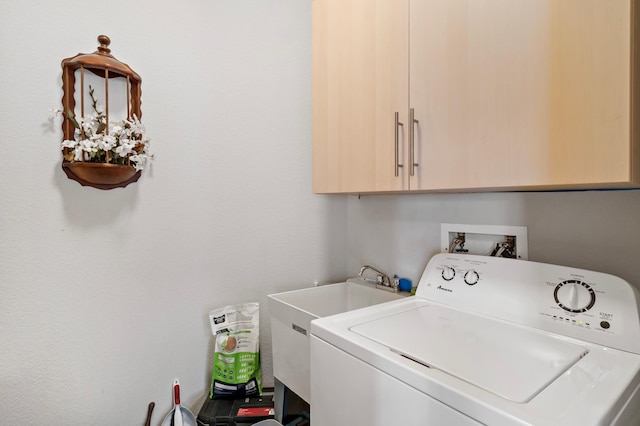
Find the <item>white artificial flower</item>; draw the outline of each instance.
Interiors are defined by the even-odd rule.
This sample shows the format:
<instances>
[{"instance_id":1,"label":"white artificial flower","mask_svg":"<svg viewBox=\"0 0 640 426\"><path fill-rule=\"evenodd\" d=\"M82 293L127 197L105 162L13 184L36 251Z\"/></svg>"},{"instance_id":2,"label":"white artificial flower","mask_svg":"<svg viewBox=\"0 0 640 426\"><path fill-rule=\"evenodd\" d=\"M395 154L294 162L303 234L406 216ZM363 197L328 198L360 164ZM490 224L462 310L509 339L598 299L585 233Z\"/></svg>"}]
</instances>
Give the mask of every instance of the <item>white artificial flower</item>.
<instances>
[{"instance_id":1,"label":"white artificial flower","mask_svg":"<svg viewBox=\"0 0 640 426\"><path fill-rule=\"evenodd\" d=\"M98 141L98 145L99 149L106 151L110 151L116 145L117 141L115 137L111 135L105 135Z\"/></svg>"},{"instance_id":2,"label":"white artificial flower","mask_svg":"<svg viewBox=\"0 0 640 426\"><path fill-rule=\"evenodd\" d=\"M81 145L76 145L76 146L74 149L74 160L77 161L83 161L83 150Z\"/></svg>"},{"instance_id":3,"label":"white artificial flower","mask_svg":"<svg viewBox=\"0 0 640 426\"><path fill-rule=\"evenodd\" d=\"M94 130L93 125L93 120L85 121L85 119L81 119L80 122L81 125L85 133L92 135L94 133L93 130Z\"/></svg>"},{"instance_id":4,"label":"white artificial flower","mask_svg":"<svg viewBox=\"0 0 640 426\"><path fill-rule=\"evenodd\" d=\"M129 122L131 131L134 135L138 136L143 135L145 131L145 127L144 126L139 120L135 114L134 114L132 119Z\"/></svg>"},{"instance_id":5,"label":"white artificial flower","mask_svg":"<svg viewBox=\"0 0 640 426\"><path fill-rule=\"evenodd\" d=\"M123 127L117 124L115 124L111 126L110 134L119 134L123 131Z\"/></svg>"},{"instance_id":6,"label":"white artificial flower","mask_svg":"<svg viewBox=\"0 0 640 426\"><path fill-rule=\"evenodd\" d=\"M149 154L149 144L150 138L145 135L145 128L135 114L132 118L109 122L108 134L104 131L107 121L102 106L96 104L95 114L82 117L72 117L73 122L80 127L74 129L73 140L62 140L61 145L62 150L68 149L73 151L74 161L104 161L103 153L114 152L120 158L128 159L131 165L138 171L142 170L153 156ZM54 116L66 115L63 110L50 109ZM113 155L111 159L117 159Z\"/></svg>"},{"instance_id":7,"label":"white artificial flower","mask_svg":"<svg viewBox=\"0 0 640 426\"><path fill-rule=\"evenodd\" d=\"M146 155L134 154L129 157L131 162L132 162L134 167L135 167L136 171L140 171L143 170L146 164L147 157Z\"/></svg>"},{"instance_id":8,"label":"white artificial flower","mask_svg":"<svg viewBox=\"0 0 640 426\"><path fill-rule=\"evenodd\" d=\"M135 143L131 143L131 141L127 139L121 139L120 141L120 145L115 149L116 153L121 157L125 157L129 154L130 154L134 147L135 147Z\"/></svg>"},{"instance_id":9,"label":"white artificial flower","mask_svg":"<svg viewBox=\"0 0 640 426\"><path fill-rule=\"evenodd\" d=\"M81 141L80 142L83 151L89 153L96 153L98 150L98 143L90 139L86 139Z\"/></svg>"},{"instance_id":10,"label":"white artificial flower","mask_svg":"<svg viewBox=\"0 0 640 426\"><path fill-rule=\"evenodd\" d=\"M54 118L57 118L62 115L62 110L50 108L49 110Z\"/></svg>"},{"instance_id":11,"label":"white artificial flower","mask_svg":"<svg viewBox=\"0 0 640 426\"><path fill-rule=\"evenodd\" d=\"M63 140L61 145L63 149L64 148L74 148L78 145L78 141L74 140Z\"/></svg>"}]
</instances>

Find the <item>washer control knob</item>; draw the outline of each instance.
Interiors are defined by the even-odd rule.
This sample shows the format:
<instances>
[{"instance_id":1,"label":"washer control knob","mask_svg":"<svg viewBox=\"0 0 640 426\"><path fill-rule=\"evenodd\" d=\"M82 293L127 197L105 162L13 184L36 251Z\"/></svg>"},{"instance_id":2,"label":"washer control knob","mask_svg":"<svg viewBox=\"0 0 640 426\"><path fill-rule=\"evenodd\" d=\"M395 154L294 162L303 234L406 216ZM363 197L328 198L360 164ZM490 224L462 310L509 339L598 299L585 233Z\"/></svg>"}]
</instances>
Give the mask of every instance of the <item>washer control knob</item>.
<instances>
[{"instance_id":1,"label":"washer control knob","mask_svg":"<svg viewBox=\"0 0 640 426\"><path fill-rule=\"evenodd\" d=\"M559 307L569 312L579 313L588 311L595 303L595 291L587 284L578 280L565 280L556 286L554 293L554 298Z\"/></svg>"},{"instance_id":2,"label":"washer control knob","mask_svg":"<svg viewBox=\"0 0 640 426\"><path fill-rule=\"evenodd\" d=\"M464 278L465 283L469 285L474 285L478 283L479 279L479 274L474 270L470 270L465 273Z\"/></svg>"},{"instance_id":3,"label":"washer control knob","mask_svg":"<svg viewBox=\"0 0 640 426\"><path fill-rule=\"evenodd\" d=\"M451 281L455 276L455 269L449 266L444 266L442 273L442 278L447 281Z\"/></svg>"}]
</instances>

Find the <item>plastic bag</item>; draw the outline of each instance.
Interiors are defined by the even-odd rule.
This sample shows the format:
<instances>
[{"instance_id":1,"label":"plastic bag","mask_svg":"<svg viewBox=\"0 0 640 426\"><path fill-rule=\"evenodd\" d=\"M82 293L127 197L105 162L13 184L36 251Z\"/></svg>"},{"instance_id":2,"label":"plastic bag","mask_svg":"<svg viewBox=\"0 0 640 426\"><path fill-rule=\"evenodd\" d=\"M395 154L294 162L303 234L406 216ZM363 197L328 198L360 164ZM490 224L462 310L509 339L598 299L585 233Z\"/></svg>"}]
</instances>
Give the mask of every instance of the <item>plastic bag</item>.
<instances>
[{"instance_id":1,"label":"plastic bag","mask_svg":"<svg viewBox=\"0 0 640 426\"><path fill-rule=\"evenodd\" d=\"M214 355L210 393L210 398L216 398L235 399L262 395L259 347L259 302L248 303L228 306L213 310L209 314L212 331L214 338Z\"/></svg>"}]
</instances>

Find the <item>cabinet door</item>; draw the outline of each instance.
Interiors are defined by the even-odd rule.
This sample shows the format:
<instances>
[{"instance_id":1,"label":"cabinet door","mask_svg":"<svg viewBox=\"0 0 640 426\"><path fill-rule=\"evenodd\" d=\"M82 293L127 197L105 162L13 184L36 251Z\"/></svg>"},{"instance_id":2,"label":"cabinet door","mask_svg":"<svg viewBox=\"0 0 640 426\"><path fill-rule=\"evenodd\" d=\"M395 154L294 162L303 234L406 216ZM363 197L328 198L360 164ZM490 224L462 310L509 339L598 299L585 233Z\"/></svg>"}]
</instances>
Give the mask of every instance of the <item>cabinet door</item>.
<instances>
[{"instance_id":1,"label":"cabinet door","mask_svg":"<svg viewBox=\"0 0 640 426\"><path fill-rule=\"evenodd\" d=\"M415 146L418 168L410 183L411 189L431 189L560 188L605 186L609 183L628 182L631 178L630 106L631 32L630 0L411 0L410 29L410 104L415 110L416 123Z\"/></svg>"},{"instance_id":2,"label":"cabinet door","mask_svg":"<svg viewBox=\"0 0 640 426\"><path fill-rule=\"evenodd\" d=\"M408 189L408 180L401 167L396 178L395 113L399 112L399 119L405 126L399 126L399 163L403 163L406 119L408 104L408 0L313 0L312 19L313 189L316 193L363 192Z\"/></svg>"}]
</instances>

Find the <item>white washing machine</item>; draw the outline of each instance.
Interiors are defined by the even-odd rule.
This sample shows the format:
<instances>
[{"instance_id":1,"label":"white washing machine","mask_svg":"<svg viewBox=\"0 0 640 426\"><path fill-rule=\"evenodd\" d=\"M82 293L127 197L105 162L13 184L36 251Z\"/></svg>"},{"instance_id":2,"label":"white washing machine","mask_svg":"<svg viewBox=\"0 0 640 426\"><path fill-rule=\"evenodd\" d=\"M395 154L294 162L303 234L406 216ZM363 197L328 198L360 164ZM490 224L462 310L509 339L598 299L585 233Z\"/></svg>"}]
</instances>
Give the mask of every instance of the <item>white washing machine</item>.
<instances>
[{"instance_id":1,"label":"white washing machine","mask_svg":"<svg viewBox=\"0 0 640 426\"><path fill-rule=\"evenodd\" d=\"M468 255L440 254L431 259L422 276L415 296L315 320L311 323L311 420L314 426L427 425L449 426L468 425L534 425L539 426L640 425L640 293L626 281L611 275L572 268L518 260Z\"/></svg>"}]
</instances>

